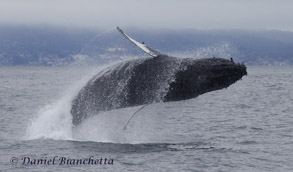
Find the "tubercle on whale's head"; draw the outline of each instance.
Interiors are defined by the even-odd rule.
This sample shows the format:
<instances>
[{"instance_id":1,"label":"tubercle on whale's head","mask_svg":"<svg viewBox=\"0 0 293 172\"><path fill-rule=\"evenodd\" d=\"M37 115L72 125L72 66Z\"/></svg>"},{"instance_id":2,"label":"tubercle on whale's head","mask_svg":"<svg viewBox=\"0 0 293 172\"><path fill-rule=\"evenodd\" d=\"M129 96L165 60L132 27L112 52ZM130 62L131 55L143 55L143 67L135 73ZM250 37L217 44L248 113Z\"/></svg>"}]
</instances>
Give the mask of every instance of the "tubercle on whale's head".
<instances>
[{"instance_id":1,"label":"tubercle on whale's head","mask_svg":"<svg viewBox=\"0 0 293 172\"><path fill-rule=\"evenodd\" d=\"M206 59L193 60L189 59L181 64L183 70L179 70L176 74L174 82L170 83L169 91L164 98L164 101L176 101L193 98L204 93L225 88L229 86L239 80L245 75L247 75L246 66L243 64L236 63L232 60L230 60L219 58L210 58Z\"/></svg>"}]
</instances>

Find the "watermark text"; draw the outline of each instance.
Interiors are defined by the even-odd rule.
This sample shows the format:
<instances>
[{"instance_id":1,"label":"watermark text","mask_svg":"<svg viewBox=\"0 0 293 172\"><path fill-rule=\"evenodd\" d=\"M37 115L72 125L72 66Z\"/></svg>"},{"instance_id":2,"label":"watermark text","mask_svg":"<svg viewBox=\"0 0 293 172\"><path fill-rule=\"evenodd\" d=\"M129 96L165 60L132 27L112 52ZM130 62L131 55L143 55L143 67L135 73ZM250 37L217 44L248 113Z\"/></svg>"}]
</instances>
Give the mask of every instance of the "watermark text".
<instances>
[{"instance_id":1,"label":"watermark text","mask_svg":"<svg viewBox=\"0 0 293 172\"><path fill-rule=\"evenodd\" d=\"M92 156L85 158L74 158L61 156L47 157L37 158L33 158L28 156L24 156L22 157L13 157L10 159L10 163L13 165L23 165L30 166L45 165L49 166L50 165L60 165L58 166L67 165L71 166L78 165L114 165L114 160L110 158L101 157L97 158L93 156Z\"/></svg>"}]
</instances>

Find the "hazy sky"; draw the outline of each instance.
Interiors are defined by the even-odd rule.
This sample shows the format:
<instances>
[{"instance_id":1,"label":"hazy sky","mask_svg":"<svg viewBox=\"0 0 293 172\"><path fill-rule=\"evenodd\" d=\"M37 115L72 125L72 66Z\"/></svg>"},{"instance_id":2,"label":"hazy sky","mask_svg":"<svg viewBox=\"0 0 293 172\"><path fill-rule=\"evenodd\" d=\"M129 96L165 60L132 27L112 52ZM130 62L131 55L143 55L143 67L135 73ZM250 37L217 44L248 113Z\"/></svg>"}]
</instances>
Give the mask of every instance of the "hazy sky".
<instances>
[{"instance_id":1,"label":"hazy sky","mask_svg":"<svg viewBox=\"0 0 293 172\"><path fill-rule=\"evenodd\" d=\"M82 27L99 28L109 28L118 25L122 27L135 27L140 28L144 27L153 28L171 28L169 29L184 28L213 29L229 29L233 28L248 29L274 29L289 30L293 31L293 0L0 0L0 24L50 25L57 26Z\"/></svg>"}]
</instances>

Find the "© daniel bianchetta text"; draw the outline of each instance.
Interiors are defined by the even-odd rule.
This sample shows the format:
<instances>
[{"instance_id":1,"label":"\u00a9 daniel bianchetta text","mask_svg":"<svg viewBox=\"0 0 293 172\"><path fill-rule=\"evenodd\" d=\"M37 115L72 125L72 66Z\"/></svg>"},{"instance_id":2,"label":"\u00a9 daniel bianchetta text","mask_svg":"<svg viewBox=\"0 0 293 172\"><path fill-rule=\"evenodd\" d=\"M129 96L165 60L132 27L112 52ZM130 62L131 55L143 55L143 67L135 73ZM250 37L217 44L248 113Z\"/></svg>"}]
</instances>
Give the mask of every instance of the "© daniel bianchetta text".
<instances>
[{"instance_id":1,"label":"\u00a9 daniel bianchetta text","mask_svg":"<svg viewBox=\"0 0 293 172\"><path fill-rule=\"evenodd\" d=\"M33 158L26 156L24 156L19 158L15 157L12 157L10 160L11 164L16 165L18 164L23 165L33 166L38 165L114 165L114 160L110 158L96 158L93 156L91 156L87 158L75 158L60 156L55 156L50 158L46 157L42 158Z\"/></svg>"}]
</instances>

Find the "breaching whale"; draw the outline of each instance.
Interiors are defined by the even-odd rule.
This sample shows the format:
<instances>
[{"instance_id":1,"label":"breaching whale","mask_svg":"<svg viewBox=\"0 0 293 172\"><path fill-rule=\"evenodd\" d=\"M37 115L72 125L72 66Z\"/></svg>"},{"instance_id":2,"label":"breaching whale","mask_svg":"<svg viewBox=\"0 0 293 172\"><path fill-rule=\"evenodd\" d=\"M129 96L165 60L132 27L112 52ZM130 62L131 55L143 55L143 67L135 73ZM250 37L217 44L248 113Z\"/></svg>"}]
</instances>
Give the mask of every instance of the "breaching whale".
<instances>
[{"instance_id":1,"label":"breaching whale","mask_svg":"<svg viewBox=\"0 0 293 172\"><path fill-rule=\"evenodd\" d=\"M105 69L89 80L86 86L81 89L74 99L72 103L71 113L73 118L73 124L78 125L85 119L90 116L98 114L99 111L107 111L115 109L161 102L179 101L194 98L204 93L225 88L226 88L247 74L245 65L233 62L234 61L221 58L207 58L203 59L181 58L172 57L162 53L147 46L146 44L137 42L126 34L117 26L118 31L131 42L137 46L152 57L142 58L125 61Z\"/></svg>"}]
</instances>

